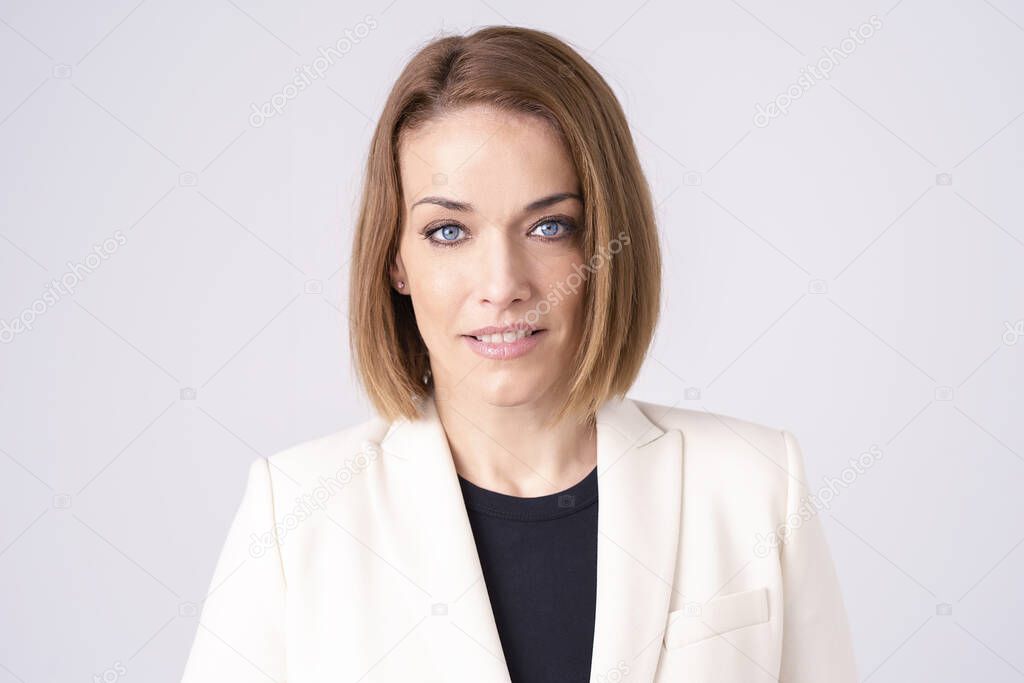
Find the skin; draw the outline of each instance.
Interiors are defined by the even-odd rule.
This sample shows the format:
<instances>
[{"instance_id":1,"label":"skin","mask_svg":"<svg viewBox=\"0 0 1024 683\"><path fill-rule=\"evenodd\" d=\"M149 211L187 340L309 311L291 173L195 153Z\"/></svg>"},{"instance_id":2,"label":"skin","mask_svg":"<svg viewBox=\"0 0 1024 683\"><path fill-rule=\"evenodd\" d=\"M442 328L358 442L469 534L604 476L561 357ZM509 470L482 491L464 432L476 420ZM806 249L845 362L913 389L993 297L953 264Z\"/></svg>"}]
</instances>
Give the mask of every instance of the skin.
<instances>
[{"instance_id":1,"label":"skin","mask_svg":"<svg viewBox=\"0 0 1024 683\"><path fill-rule=\"evenodd\" d=\"M583 287L574 291L564 285L584 259L577 232L583 218L579 182L565 145L545 120L476 104L433 120L404 138L398 152L405 210L397 255L391 274L395 291L411 297L418 328L428 349L438 408L457 472L476 485L510 495L532 497L561 491L583 479L596 465L596 438L593 427L568 419L551 427L542 424L562 397L571 358L580 341ZM476 355L462 336L480 328L525 320L545 330L532 352L513 360L494 360ZM431 196L470 205L462 210L420 201ZM536 307L558 285L565 294L551 307ZM574 194L541 207L527 208L532 202L558 194Z\"/></svg>"}]
</instances>

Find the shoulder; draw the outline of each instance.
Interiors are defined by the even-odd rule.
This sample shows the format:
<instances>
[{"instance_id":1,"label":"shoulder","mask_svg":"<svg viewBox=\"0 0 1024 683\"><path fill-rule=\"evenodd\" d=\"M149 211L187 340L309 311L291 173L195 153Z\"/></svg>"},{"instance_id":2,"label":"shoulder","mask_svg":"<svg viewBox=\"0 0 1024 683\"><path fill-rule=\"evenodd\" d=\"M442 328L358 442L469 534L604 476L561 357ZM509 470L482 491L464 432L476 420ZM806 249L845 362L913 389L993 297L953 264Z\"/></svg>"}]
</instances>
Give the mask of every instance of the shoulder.
<instances>
[{"instance_id":1,"label":"shoulder","mask_svg":"<svg viewBox=\"0 0 1024 683\"><path fill-rule=\"evenodd\" d=\"M686 408L632 399L635 404L648 419L663 431L676 430L682 434L684 471L691 475L711 477L725 481L745 480L754 482L760 487L781 488L783 492L790 486L792 472L802 479L802 465L795 437L787 429L731 415L695 408Z\"/></svg>"},{"instance_id":2,"label":"shoulder","mask_svg":"<svg viewBox=\"0 0 1024 683\"><path fill-rule=\"evenodd\" d=\"M375 459L379 454L379 441L387 431L390 423L379 416L374 416L358 423L315 437L303 440L276 452L264 460L263 467L268 470L275 487L291 485L299 486L324 476L330 476L340 469L359 467L361 462ZM252 466L259 467L262 462L257 462Z\"/></svg>"},{"instance_id":3,"label":"shoulder","mask_svg":"<svg viewBox=\"0 0 1024 683\"><path fill-rule=\"evenodd\" d=\"M785 448L784 441L787 429L731 415L701 409L672 406L635 399L631 399L649 420L663 430L676 429L688 436L726 445L733 445L737 440L746 442L753 446L765 447L771 449Z\"/></svg>"}]
</instances>

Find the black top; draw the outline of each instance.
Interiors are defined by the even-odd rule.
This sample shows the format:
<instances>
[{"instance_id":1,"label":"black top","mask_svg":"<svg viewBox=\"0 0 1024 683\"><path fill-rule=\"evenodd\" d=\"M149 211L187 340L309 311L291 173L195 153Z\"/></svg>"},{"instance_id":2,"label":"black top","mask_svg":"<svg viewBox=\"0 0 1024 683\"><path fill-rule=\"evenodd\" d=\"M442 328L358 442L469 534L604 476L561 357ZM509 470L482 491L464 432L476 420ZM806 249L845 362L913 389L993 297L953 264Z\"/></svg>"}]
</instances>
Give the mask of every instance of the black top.
<instances>
[{"instance_id":1,"label":"black top","mask_svg":"<svg viewBox=\"0 0 1024 683\"><path fill-rule=\"evenodd\" d=\"M596 600L598 483L596 466L582 481L560 492L533 498L516 497L484 489L459 476L461 486L486 585L512 683L587 683L590 679Z\"/></svg>"}]
</instances>

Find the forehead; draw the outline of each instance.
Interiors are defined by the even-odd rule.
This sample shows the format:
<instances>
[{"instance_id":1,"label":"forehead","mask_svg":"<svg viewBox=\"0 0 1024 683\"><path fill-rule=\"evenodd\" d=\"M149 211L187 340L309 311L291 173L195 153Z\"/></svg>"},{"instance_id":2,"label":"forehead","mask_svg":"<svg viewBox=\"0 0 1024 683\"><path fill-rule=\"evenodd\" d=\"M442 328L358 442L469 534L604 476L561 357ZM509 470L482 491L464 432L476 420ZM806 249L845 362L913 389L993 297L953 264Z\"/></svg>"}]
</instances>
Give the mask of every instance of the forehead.
<instances>
[{"instance_id":1,"label":"forehead","mask_svg":"<svg viewBox=\"0 0 1024 683\"><path fill-rule=\"evenodd\" d=\"M548 122L540 117L503 111L483 106L474 106L453 112L431 121L403 138L399 151L399 164L406 208L423 195L444 193L456 199L499 207L507 204L519 205L551 191L578 191L577 177L569 154L561 138Z\"/></svg>"}]
</instances>

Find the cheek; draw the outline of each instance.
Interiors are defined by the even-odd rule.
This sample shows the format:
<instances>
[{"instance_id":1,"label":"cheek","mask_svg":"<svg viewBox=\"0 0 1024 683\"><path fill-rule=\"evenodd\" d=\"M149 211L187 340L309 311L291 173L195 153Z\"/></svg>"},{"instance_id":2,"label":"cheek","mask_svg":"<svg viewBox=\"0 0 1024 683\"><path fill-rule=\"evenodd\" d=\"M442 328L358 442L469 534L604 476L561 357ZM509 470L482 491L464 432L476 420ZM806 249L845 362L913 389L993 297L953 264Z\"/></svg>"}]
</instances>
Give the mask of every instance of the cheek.
<instances>
[{"instance_id":1,"label":"cheek","mask_svg":"<svg viewBox=\"0 0 1024 683\"><path fill-rule=\"evenodd\" d=\"M435 260L425 260L412 264L407 264L410 278L413 282L412 297L418 326L425 339L447 336L456 321L458 309L464 293L460 289L464 280L458 274L456 269Z\"/></svg>"},{"instance_id":2,"label":"cheek","mask_svg":"<svg viewBox=\"0 0 1024 683\"><path fill-rule=\"evenodd\" d=\"M568 255L560 265L560 271L558 275L558 282L566 293L571 305L576 305L582 297L588 278L593 275L586 266L584 256L575 249L574 252Z\"/></svg>"},{"instance_id":3,"label":"cheek","mask_svg":"<svg viewBox=\"0 0 1024 683\"><path fill-rule=\"evenodd\" d=\"M583 304L588 278L592 276L585 264L585 260L579 252L565 254L557 263L552 263L540 285L539 298L547 300L550 304L548 315L549 322L562 330L559 336L570 340L581 330L583 317Z\"/></svg>"}]
</instances>

